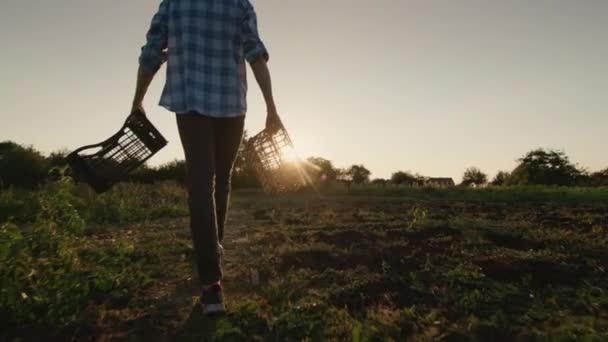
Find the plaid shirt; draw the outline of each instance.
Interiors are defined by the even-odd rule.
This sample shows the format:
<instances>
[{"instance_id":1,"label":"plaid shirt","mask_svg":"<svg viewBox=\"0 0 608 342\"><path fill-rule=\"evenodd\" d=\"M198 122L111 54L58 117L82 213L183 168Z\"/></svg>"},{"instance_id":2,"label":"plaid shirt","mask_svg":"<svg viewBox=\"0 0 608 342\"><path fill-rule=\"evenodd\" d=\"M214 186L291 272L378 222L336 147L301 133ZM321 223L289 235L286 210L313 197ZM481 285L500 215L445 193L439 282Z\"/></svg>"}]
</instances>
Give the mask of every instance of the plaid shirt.
<instances>
[{"instance_id":1,"label":"plaid shirt","mask_svg":"<svg viewBox=\"0 0 608 342\"><path fill-rule=\"evenodd\" d=\"M153 18L150 29L147 34L147 43L143 48L139 59L141 67L151 72L157 72L163 63L163 50L167 49L167 73L166 82L159 105L173 112L180 113L195 112L214 117L231 117L244 115L247 109L246 100L247 87L245 59L250 63L262 55L268 61L268 53L258 34L256 14L250 0L162 0L159 10Z\"/></svg>"}]
</instances>

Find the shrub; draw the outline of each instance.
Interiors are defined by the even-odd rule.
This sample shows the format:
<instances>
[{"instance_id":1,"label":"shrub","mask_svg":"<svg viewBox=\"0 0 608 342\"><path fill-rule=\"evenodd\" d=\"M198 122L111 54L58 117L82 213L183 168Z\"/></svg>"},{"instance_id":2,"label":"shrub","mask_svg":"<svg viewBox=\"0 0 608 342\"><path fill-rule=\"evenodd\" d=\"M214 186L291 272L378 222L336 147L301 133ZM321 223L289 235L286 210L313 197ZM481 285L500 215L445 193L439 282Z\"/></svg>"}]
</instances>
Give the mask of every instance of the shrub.
<instances>
[{"instance_id":1,"label":"shrub","mask_svg":"<svg viewBox=\"0 0 608 342\"><path fill-rule=\"evenodd\" d=\"M9 141L0 143L0 187L4 187L15 186L29 188L34 188L44 181L49 169L49 163L39 152L30 147L24 147Z\"/></svg>"},{"instance_id":2,"label":"shrub","mask_svg":"<svg viewBox=\"0 0 608 342\"><path fill-rule=\"evenodd\" d=\"M84 222L73 207L66 199L69 195L69 188L66 184L53 196L40 196L40 211L34 224L30 231L10 223L4 224L0 232L2 245L0 280L2 291L0 295L0 315L4 322L15 324L44 321L45 323L60 324L75 318L75 314L86 304L86 299L89 289L87 285L82 283L77 271L78 261L77 255L72 246L84 229Z\"/></svg>"},{"instance_id":3,"label":"shrub","mask_svg":"<svg viewBox=\"0 0 608 342\"><path fill-rule=\"evenodd\" d=\"M591 186L608 186L608 168L598 172L593 173L588 177L588 181L586 182Z\"/></svg>"},{"instance_id":4,"label":"shrub","mask_svg":"<svg viewBox=\"0 0 608 342\"><path fill-rule=\"evenodd\" d=\"M5 223L9 221L18 223L29 222L33 221L40 206L37 195L37 192L33 192L22 189L11 188L0 191L0 223Z\"/></svg>"},{"instance_id":5,"label":"shrub","mask_svg":"<svg viewBox=\"0 0 608 342\"><path fill-rule=\"evenodd\" d=\"M118 293L123 295L146 283L147 277L141 270L140 265L129 258L128 249L119 244L110 248L109 252L99 251L98 257L82 260L78 253L83 243L82 236L86 224L72 203L73 199L73 185L70 179L63 179L56 187L56 192L42 192L39 196L39 211L31 228L10 223L3 224L0 228L0 307L0 320L2 324L2 330L13 329L21 329L31 324L43 324L61 326L76 320L96 294L103 293L104 295ZM103 258L103 253L112 253L111 257ZM91 273L92 268L97 272Z\"/></svg>"},{"instance_id":6,"label":"shrub","mask_svg":"<svg viewBox=\"0 0 608 342\"><path fill-rule=\"evenodd\" d=\"M418 178L412 174L408 172L399 171L394 173L393 173L391 177L391 183L400 185L403 184L411 186L417 183L418 182Z\"/></svg>"},{"instance_id":7,"label":"shrub","mask_svg":"<svg viewBox=\"0 0 608 342\"><path fill-rule=\"evenodd\" d=\"M173 182L163 182L151 186L133 183L124 183L116 185L111 191L100 195L93 198L91 203L87 212L87 219L92 222L99 223L130 223L165 217L179 217L188 215L185 190Z\"/></svg>"}]
</instances>

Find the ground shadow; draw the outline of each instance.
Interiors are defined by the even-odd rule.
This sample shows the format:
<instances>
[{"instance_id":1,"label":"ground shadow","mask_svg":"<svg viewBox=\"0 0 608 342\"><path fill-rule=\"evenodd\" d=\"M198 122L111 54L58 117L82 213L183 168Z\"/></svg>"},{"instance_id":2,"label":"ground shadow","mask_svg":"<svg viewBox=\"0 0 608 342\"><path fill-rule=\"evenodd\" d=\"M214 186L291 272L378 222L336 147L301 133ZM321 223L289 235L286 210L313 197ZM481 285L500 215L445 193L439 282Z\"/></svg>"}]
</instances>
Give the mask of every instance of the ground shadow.
<instances>
[{"instance_id":1,"label":"ground shadow","mask_svg":"<svg viewBox=\"0 0 608 342\"><path fill-rule=\"evenodd\" d=\"M217 323L221 316L209 316L203 315L202 310L199 304L194 305L190 314L186 322L178 329L170 340L179 341L217 341L216 335L217 327Z\"/></svg>"}]
</instances>

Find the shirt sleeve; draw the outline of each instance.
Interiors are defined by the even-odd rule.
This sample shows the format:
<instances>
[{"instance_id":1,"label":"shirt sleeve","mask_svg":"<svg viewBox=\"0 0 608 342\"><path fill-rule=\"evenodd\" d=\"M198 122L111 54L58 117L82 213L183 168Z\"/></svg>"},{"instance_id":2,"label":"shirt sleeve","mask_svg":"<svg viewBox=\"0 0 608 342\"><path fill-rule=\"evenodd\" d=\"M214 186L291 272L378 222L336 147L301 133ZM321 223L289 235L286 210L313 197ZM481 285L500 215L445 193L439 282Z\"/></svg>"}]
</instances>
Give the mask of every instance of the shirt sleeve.
<instances>
[{"instance_id":1,"label":"shirt sleeve","mask_svg":"<svg viewBox=\"0 0 608 342\"><path fill-rule=\"evenodd\" d=\"M245 7L245 13L242 27L244 56L249 63L253 62L258 58L262 56L268 61L269 55L267 50L259 36L257 21L257 16L254 9L249 0L244 0L246 4Z\"/></svg>"},{"instance_id":2,"label":"shirt sleeve","mask_svg":"<svg viewBox=\"0 0 608 342\"><path fill-rule=\"evenodd\" d=\"M162 0L158 11L153 17L150 28L146 36L147 42L142 48L139 60L140 66L150 72L157 72L163 63L163 51L167 48L168 30L168 5L170 0Z\"/></svg>"}]
</instances>

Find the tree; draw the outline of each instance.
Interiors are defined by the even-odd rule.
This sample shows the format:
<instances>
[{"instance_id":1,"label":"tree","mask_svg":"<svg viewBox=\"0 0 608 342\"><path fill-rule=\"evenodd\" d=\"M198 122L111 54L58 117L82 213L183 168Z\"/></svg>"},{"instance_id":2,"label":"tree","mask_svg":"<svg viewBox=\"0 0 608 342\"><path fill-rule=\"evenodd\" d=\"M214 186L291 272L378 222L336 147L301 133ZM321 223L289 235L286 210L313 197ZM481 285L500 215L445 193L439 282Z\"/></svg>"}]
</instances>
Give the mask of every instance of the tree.
<instances>
[{"instance_id":1,"label":"tree","mask_svg":"<svg viewBox=\"0 0 608 342\"><path fill-rule=\"evenodd\" d=\"M608 186L608 168L598 172L593 173L589 176L588 185L593 186Z\"/></svg>"},{"instance_id":2,"label":"tree","mask_svg":"<svg viewBox=\"0 0 608 342\"><path fill-rule=\"evenodd\" d=\"M49 163L50 167L62 167L66 165L67 165L67 156L71 153L67 150L63 149L50 153L50 155L46 158Z\"/></svg>"},{"instance_id":3,"label":"tree","mask_svg":"<svg viewBox=\"0 0 608 342\"><path fill-rule=\"evenodd\" d=\"M491 183L491 185L497 186L501 186L506 185L510 176L510 173L506 171L499 171L494 178Z\"/></svg>"},{"instance_id":4,"label":"tree","mask_svg":"<svg viewBox=\"0 0 608 342\"><path fill-rule=\"evenodd\" d=\"M377 185L385 186L389 181L389 180L381 178L376 178L371 181L372 184Z\"/></svg>"},{"instance_id":5,"label":"tree","mask_svg":"<svg viewBox=\"0 0 608 342\"><path fill-rule=\"evenodd\" d=\"M508 181L508 185L560 185L564 186L571 185L575 185L583 178L583 172L573 165L563 151L547 149L537 149L527 153L526 155L518 160L519 164L513 171Z\"/></svg>"},{"instance_id":6,"label":"tree","mask_svg":"<svg viewBox=\"0 0 608 342\"><path fill-rule=\"evenodd\" d=\"M156 170L156 180L160 180L163 181L168 180L172 180L184 185L186 184L187 170L186 164L185 160L175 160L159 166Z\"/></svg>"},{"instance_id":7,"label":"tree","mask_svg":"<svg viewBox=\"0 0 608 342\"><path fill-rule=\"evenodd\" d=\"M68 166L68 162L67 157L70 153L67 149L63 149L51 153L46 159L48 164L49 170L47 176L47 180L55 182L61 180L65 176L70 174L70 169Z\"/></svg>"},{"instance_id":8,"label":"tree","mask_svg":"<svg viewBox=\"0 0 608 342\"><path fill-rule=\"evenodd\" d=\"M319 177L325 181L333 181L337 179L338 173L338 169L334 168L333 163L329 160L319 157L311 157L307 159L308 163L309 163L318 167L318 171Z\"/></svg>"},{"instance_id":9,"label":"tree","mask_svg":"<svg viewBox=\"0 0 608 342\"><path fill-rule=\"evenodd\" d=\"M461 185L466 186L472 186L470 185L480 186L486 184L488 178L486 174L482 172L479 168L475 167L470 167L465 171Z\"/></svg>"},{"instance_id":10,"label":"tree","mask_svg":"<svg viewBox=\"0 0 608 342\"><path fill-rule=\"evenodd\" d=\"M346 171L346 175L350 176L352 179L353 183L358 184L366 183L369 182L369 178L371 174L371 172L366 168L362 165L353 165Z\"/></svg>"},{"instance_id":11,"label":"tree","mask_svg":"<svg viewBox=\"0 0 608 342\"><path fill-rule=\"evenodd\" d=\"M410 186L411 186L418 182L418 177L414 175L409 172L400 171L394 172L391 177L391 182L394 184L400 185L404 184Z\"/></svg>"},{"instance_id":12,"label":"tree","mask_svg":"<svg viewBox=\"0 0 608 342\"><path fill-rule=\"evenodd\" d=\"M129 175L127 181L133 182L149 184L153 183L159 180L156 172L156 168L149 167L147 164L143 164L132 172Z\"/></svg>"},{"instance_id":13,"label":"tree","mask_svg":"<svg viewBox=\"0 0 608 342\"><path fill-rule=\"evenodd\" d=\"M0 142L0 187L16 186L27 188L33 188L44 182L49 170L49 164L45 157L39 152L30 147L25 147L10 141Z\"/></svg>"},{"instance_id":14,"label":"tree","mask_svg":"<svg viewBox=\"0 0 608 342\"><path fill-rule=\"evenodd\" d=\"M124 181L127 181L143 183L153 183L163 181L174 181L182 185L186 185L186 178L187 172L185 160L175 160L156 167L150 167L145 164L136 169L135 171L128 175Z\"/></svg>"}]
</instances>

